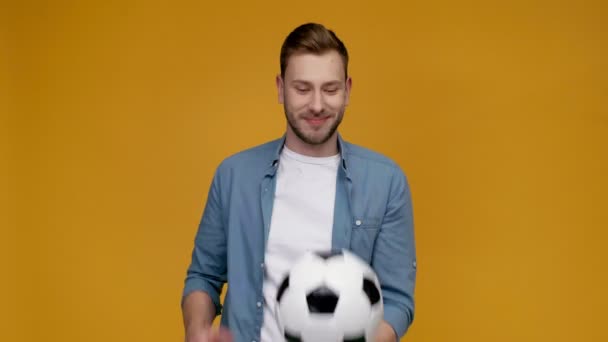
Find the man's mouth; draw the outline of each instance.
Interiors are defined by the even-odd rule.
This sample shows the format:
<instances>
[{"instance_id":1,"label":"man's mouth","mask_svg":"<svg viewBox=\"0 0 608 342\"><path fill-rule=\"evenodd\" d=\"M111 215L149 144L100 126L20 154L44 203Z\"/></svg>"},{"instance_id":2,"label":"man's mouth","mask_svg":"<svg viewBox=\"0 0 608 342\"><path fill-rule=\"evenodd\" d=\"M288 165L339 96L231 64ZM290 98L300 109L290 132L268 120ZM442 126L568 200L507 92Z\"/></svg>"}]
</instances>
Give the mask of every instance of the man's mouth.
<instances>
[{"instance_id":1,"label":"man's mouth","mask_svg":"<svg viewBox=\"0 0 608 342\"><path fill-rule=\"evenodd\" d=\"M305 118L306 121L311 125L316 126L321 125L327 121L329 117L330 116L327 116L323 117L315 117Z\"/></svg>"}]
</instances>

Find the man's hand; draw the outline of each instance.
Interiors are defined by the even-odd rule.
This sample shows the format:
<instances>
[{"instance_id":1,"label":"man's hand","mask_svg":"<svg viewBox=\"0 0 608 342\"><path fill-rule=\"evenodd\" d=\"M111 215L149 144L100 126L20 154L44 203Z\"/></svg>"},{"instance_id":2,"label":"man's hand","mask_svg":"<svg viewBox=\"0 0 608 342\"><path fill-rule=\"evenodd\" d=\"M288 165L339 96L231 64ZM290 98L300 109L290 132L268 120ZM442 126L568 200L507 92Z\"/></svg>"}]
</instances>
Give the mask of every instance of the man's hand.
<instances>
[{"instance_id":1,"label":"man's hand","mask_svg":"<svg viewBox=\"0 0 608 342\"><path fill-rule=\"evenodd\" d=\"M390 325L385 321L384 320L380 322L376 335L375 342L397 342L397 337L391 325Z\"/></svg>"},{"instance_id":2,"label":"man's hand","mask_svg":"<svg viewBox=\"0 0 608 342\"><path fill-rule=\"evenodd\" d=\"M233 337L229 330L223 327L217 328L213 327L209 327L202 330L198 332L194 333L189 336L186 336L186 342L233 342Z\"/></svg>"}]
</instances>

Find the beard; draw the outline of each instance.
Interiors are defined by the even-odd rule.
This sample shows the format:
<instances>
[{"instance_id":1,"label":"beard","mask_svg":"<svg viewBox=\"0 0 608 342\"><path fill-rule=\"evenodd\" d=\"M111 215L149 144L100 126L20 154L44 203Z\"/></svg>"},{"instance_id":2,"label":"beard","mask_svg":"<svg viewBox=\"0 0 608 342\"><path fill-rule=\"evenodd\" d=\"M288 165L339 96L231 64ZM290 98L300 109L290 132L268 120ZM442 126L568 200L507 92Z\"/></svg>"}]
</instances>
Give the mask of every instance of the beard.
<instances>
[{"instance_id":1,"label":"beard","mask_svg":"<svg viewBox=\"0 0 608 342\"><path fill-rule=\"evenodd\" d=\"M296 117L293 113L288 110L286 105L284 105L285 114L288 124L297 137L304 142L310 145L321 145L328 141L333 136L341 122L343 118L345 110L345 107L340 108L332 118L336 118L327 126L324 125L318 129L307 132L304 131L302 121L303 123L304 119ZM325 116L325 114L317 115L312 114L311 117L320 117Z\"/></svg>"}]
</instances>

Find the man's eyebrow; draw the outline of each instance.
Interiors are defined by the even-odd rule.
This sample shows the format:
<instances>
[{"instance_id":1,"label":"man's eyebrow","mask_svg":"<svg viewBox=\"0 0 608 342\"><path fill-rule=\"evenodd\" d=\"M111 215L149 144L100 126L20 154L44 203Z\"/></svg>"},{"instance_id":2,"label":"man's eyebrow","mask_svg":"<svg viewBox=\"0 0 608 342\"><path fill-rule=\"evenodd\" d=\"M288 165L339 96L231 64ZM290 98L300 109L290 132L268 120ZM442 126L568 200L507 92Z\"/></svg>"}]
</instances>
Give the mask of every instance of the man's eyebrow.
<instances>
[{"instance_id":1,"label":"man's eyebrow","mask_svg":"<svg viewBox=\"0 0 608 342\"><path fill-rule=\"evenodd\" d=\"M335 81L331 81L323 84L323 86L338 86L342 85L342 82L337 80L333 80Z\"/></svg>"},{"instance_id":2,"label":"man's eyebrow","mask_svg":"<svg viewBox=\"0 0 608 342\"><path fill-rule=\"evenodd\" d=\"M308 81L303 80L299 80L298 79L291 81L291 84L302 84L310 86L312 85L312 83Z\"/></svg>"},{"instance_id":3,"label":"man's eyebrow","mask_svg":"<svg viewBox=\"0 0 608 342\"><path fill-rule=\"evenodd\" d=\"M334 81L329 81L322 84L323 87L328 86L338 86L342 84L344 82L337 80L332 80ZM290 82L292 84L302 84L304 85L311 86L313 85L312 82L297 79Z\"/></svg>"}]
</instances>

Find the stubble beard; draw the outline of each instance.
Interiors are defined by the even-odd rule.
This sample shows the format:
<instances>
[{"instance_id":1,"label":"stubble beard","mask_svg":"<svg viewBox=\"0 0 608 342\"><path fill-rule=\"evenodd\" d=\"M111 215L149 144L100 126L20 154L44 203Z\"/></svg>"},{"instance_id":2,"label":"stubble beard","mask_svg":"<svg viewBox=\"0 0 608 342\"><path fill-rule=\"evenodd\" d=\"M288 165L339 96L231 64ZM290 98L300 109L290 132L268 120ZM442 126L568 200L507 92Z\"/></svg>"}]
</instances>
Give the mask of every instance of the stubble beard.
<instances>
[{"instance_id":1,"label":"stubble beard","mask_svg":"<svg viewBox=\"0 0 608 342\"><path fill-rule=\"evenodd\" d=\"M284 110L287 122L291 129L295 134L298 138L307 144L312 145L321 145L325 143L333 136L340 124L343 118L345 108L342 108L337 112L336 119L329 128L325 135L317 136L314 134L306 134L303 130L298 127L297 122L293 113L289 112L286 106L284 106Z\"/></svg>"}]
</instances>

